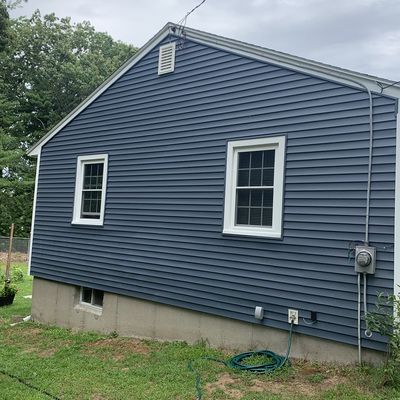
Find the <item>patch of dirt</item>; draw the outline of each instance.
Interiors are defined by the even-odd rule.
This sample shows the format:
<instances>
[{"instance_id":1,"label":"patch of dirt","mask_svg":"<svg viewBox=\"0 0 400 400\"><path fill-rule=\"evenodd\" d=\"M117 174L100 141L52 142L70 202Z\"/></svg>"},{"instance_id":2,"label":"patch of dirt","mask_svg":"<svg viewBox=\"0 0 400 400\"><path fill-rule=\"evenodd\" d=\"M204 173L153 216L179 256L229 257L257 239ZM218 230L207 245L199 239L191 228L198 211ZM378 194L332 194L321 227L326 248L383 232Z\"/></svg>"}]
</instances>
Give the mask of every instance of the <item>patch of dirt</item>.
<instances>
[{"instance_id":1,"label":"patch of dirt","mask_svg":"<svg viewBox=\"0 0 400 400\"><path fill-rule=\"evenodd\" d=\"M40 340L40 336L43 330L37 327L31 327L24 324L19 324L14 327L3 332L4 336L2 338L6 343L13 344L14 342L33 343ZM16 316L17 320L18 323L18 316ZM21 339L27 339L22 341Z\"/></svg>"},{"instance_id":2,"label":"patch of dirt","mask_svg":"<svg viewBox=\"0 0 400 400\"><path fill-rule=\"evenodd\" d=\"M111 358L115 361L122 361L126 359L129 355L136 354L147 355L150 351L149 346L142 341L138 339L128 338L107 338L105 339L101 339L94 342L87 343L83 351L88 354L93 355L101 356L103 358ZM104 353L102 354L102 350Z\"/></svg>"},{"instance_id":3,"label":"patch of dirt","mask_svg":"<svg viewBox=\"0 0 400 400\"><path fill-rule=\"evenodd\" d=\"M240 375L234 375L228 372L221 373L216 381L205 385L205 389L212 399L213 393L220 390L227 394L232 399L241 399L247 393L252 392L278 395L284 393L294 398L300 395L307 397L315 396L340 384L349 384L354 386L354 382L351 382L351 378L346 376L340 368L336 368L332 365L317 364L304 361L294 361L288 375L279 376L259 375L250 380L246 379L242 379ZM364 389L361 387L356 388L362 393ZM316 380L312 381L315 375Z\"/></svg>"},{"instance_id":4,"label":"patch of dirt","mask_svg":"<svg viewBox=\"0 0 400 400\"><path fill-rule=\"evenodd\" d=\"M106 400L107 398L100 394L96 393L91 396L91 400Z\"/></svg>"},{"instance_id":5,"label":"patch of dirt","mask_svg":"<svg viewBox=\"0 0 400 400\"><path fill-rule=\"evenodd\" d=\"M26 262L27 260L28 255L25 253L21 253L15 252L11 254L11 262ZM8 253L6 252L0 252L0 263L4 263L4 265L7 261Z\"/></svg>"},{"instance_id":6,"label":"patch of dirt","mask_svg":"<svg viewBox=\"0 0 400 400\"><path fill-rule=\"evenodd\" d=\"M244 396L244 392L231 386L240 384L240 380L231 376L230 374L226 373L222 373L216 382L206 384L205 387L206 391L209 393L211 398L213 393L217 390L221 390L232 398L235 399L240 399Z\"/></svg>"},{"instance_id":7,"label":"patch of dirt","mask_svg":"<svg viewBox=\"0 0 400 400\"><path fill-rule=\"evenodd\" d=\"M41 350L37 348L29 348L25 350L21 353L29 353L34 354L41 358L49 358L53 356L56 353L57 349L52 348L44 349L46 350Z\"/></svg>"}]
</instances>

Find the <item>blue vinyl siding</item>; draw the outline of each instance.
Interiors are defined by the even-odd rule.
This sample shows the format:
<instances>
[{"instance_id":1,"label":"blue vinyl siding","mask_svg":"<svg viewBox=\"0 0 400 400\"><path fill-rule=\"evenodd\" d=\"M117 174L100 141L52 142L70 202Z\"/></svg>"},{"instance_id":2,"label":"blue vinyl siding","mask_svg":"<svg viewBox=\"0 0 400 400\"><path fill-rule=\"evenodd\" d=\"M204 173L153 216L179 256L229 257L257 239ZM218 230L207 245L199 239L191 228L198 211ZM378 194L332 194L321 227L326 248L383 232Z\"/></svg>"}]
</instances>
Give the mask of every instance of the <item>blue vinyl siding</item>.
<instances>
[{"instance_id":1,"label":"blue vinyl siding","mask_svg":"<svg viewBox=\"0 0 400 400\"><path fill-rule=\"evenodd\" d=\"M254 307L261 304L266 310L265 325L287 329L287 308L300 309L300 317L309 317L309 311L318 311L318 323L310 327L302 323L296 328L298 332L356 345L357 279L348 247L364 238L369 133L368 128L368 97L366 93L350 87L187 41L184 48L177 50L175 73L157 76L158 47L150 52L42 148L32 259L32 272L35 276L78 285L87 286L246 321L253 322ZM287 134L284 199L283 240L222 236L226 150L227 140ZM369 278L368 302L373 305L377 291L393 291L393 263L396 100L374 94L374 140L370 232L370 243L378 247L377 275ZM109 165L104 227L71 226L77 155L109 153ZM375 336L370 340L362 340L365 347L383 349L383 339Z\"/></svg>"}]
</instances>

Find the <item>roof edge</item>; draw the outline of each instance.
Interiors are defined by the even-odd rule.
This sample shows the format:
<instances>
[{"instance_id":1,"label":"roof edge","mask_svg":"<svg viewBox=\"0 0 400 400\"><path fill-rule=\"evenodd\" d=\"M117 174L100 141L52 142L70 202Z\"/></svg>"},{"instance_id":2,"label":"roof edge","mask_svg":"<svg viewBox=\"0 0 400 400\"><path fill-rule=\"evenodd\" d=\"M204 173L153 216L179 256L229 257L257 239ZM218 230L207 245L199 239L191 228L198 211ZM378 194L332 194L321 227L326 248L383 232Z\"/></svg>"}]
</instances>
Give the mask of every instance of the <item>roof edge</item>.
<instances>
[{"instance_id":1,"label":"roof edge","mask_svg":"<svg viewBox=\"0 0 400 400\"><path fill-rule=\"evenodd\" d=\"M354 86L354 80L358 80L361 83L367 84L369 89L380 94L387 95L400 98L400 84L392 80L363 73L327 64L259 46L201 31L191 28L185 28L186 36L192 40L197 40L217 47L228 48L232 51L251 57L261 58L265 61L284 66L303 72L307 72L316 75L320 75L349 85ZM386 86L391 85L381 93L381 89L378 82ZM173 26L180 27L174 24L171 24ZM348 77L349 81L345 81Z\"/></svg>"},{"instance_id":2,"label":"roof edge","mask_svg":"<svg viewBox=\"0 0 400 400\"><path fill-rule=\"evenodd\" d=\"M156 44L164 39L169 33L171 23L167 23L159 32L148 41L130 58L123 64L108 78L88 96L76 107L68 114L37 142L26 151L29 156L36 157L40 152L40 148L52 138L57 133L98 97L110 86L134 65L142 59Z\"/></svg>"},{"instance_id":3,"label":"roof edge","mask_svg":"<svg viewBox=\"0 0 400 400\"><path fill-rule=\"evenodd\" d=\"M400 86L393 81L326 64L300 57L232 39L185 27L184 29L186 37L191 40L235 53L240 55L270 63L319 77L332 80L355 88L357 82L376 93L391 96L400 99ZM27 151L28 156L36 157L40 152L42 146L46 143L88 106L110 86L138 62L158 43L171 33L178 31L183 27L169 21L160 31L141 47L138 51L75 108ZM383 94L379 83L387 87Z\"/></svg>"}]
</instances>

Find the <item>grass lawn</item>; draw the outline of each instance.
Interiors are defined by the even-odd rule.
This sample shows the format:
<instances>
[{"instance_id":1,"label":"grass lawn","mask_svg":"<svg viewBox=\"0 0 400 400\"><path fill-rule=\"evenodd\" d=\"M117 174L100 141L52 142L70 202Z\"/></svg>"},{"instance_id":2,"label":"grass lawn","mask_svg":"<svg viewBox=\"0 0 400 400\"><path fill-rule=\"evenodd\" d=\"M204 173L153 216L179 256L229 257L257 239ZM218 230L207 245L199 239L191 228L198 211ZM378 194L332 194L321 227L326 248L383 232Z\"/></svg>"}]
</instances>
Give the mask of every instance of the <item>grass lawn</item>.
<instances>
[{"instance_id":1,"label":"grass lawn","mask_svg":"<svg viewBox=\"0 0 400 400\"><path fill-rule=\"evenodd\" d=\"M184 343L164 343L88 333L74 333L68 330L31 323L22 323L11 327L10 323L30 314L30 300L22 297L31 293L31 279L27 276L23 282L18 284L20 289L12 306L0 308L0 369L52 394L57 398L74 400L81 399L101 400L105 399L162 400L195 400L195 377L188 369L188 361L197 360L194 364L202 378L203 400L240 399L244 400L311 399L320 400L351 399L400 399L400 388L383 387L381 383L382 375L381 369L370 367L357 368L301 361L296 361L275 375L259 375L233 371L220 364L200 359L203 355L226 359L232 354L210 349L204 344L190 346ZM24 385L14 378L0 373L0 400L37 399L50 399L46 395ZM25 269L25 264L13 264Z\"/></svg>"}]
</instances>

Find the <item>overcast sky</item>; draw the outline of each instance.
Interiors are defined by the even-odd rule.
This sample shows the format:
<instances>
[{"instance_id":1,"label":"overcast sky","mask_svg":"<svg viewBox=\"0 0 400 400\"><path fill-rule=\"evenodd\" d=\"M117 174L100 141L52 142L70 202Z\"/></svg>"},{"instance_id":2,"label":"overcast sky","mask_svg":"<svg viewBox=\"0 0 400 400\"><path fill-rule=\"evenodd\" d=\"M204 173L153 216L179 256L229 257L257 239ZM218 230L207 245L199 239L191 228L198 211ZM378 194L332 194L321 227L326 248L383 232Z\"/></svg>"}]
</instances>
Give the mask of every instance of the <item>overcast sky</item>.
<instances>
[{"instance_id":1,"label":"overcast sky","mask_svg":"<svg viewBox=\"0 0 400 400\"><path fill-rule=\"evenodd\" d=\"M394 80L400 80L400 0L208 0L188 18L187 26L296 55ZM139 47L152 37L168 21L177 22L201 0L30 0L22 7L13 12L13 16L30 15L37 8L44 14L55 12L58 17L70 16L76 22L88 20L100 31L106 31L115 38Z\"/></svg>"}]
</instances>

